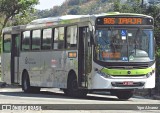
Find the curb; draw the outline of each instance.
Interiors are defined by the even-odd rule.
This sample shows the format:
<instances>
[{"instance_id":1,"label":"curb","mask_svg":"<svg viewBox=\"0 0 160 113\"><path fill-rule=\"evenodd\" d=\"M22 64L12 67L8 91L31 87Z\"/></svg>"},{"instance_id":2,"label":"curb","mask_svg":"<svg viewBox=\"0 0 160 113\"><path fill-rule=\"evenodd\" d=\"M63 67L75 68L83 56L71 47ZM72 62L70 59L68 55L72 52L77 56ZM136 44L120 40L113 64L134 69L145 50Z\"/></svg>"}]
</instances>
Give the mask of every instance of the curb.
<instances>
[{"instance_id":1,"label":"curb","mask_svg":"<svg viewBox=\"0 0 160 113\"><path fill-rule=\"evenodd\" d=\"M6 83L4 82L0 82L0 88L4 88L6 85Z\"/></svg>"}]
</instances>

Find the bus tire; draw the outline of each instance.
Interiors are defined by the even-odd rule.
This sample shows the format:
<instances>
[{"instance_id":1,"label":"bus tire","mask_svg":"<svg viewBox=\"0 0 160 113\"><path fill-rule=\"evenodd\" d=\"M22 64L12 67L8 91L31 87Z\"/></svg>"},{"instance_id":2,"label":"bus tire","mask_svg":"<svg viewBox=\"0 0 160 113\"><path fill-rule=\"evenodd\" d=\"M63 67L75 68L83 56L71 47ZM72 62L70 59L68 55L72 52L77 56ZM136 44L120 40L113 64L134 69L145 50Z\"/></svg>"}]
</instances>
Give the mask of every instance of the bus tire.
<instances>
[{"instance_id":1,"label":"bus tire","mask_svg":"<svg viewBox=\"0 0 160 113\"><path fill-rule=\"evenodd\" d=\"M68 96L77 97L85 97L87 94L87 90L81 89L78 88L78 84L77 79L75 73L71 73L71 74L68 79L67 86L67 90L65 92Z\"/></svg>"},{"instance_id":2,"label":"bus tire","mask_svg":"<svg viewBox=\"0 0 160 113\"><path fill-rule=\"evenodd\" d=\"M117 91L115 95L119 98L117 99L126 100L127 100L133 96L133 94L134 90L121 90Z\"/></svg>"},{"instance_id":3,"label":"bus tire","mask_svg":"<svg viewBox=\"0 0 160 113\"><path fill-rule=\"evenodd\" d=\"M30 83L29 76L27 72L24 72L22 76L22 90L26 93L30 93L31 92L31 88Z\"/></svg>"},{"instance_id":4,"label":"bus tire","mask_svg":"<svg viewBox=\"0 0 160 113\"><path fill-rule=\"evenodd\" d=\"M68 90L66 89L62 89L62 90L66 96L67 94L68 96Z\"/></svg>"},{"instance_id":5,"label":"bus tire","mask_svg":"<svg viewBox=\"0 0 160 113\"><path fill-rule=\"evenodd\" d=\"M40 87L34 87L30 86L30 81L29 76L27 72L25 72L23 73L22 82L22 90L26 93L36 93L40 92Z\"/></svg>"}]
</instances>

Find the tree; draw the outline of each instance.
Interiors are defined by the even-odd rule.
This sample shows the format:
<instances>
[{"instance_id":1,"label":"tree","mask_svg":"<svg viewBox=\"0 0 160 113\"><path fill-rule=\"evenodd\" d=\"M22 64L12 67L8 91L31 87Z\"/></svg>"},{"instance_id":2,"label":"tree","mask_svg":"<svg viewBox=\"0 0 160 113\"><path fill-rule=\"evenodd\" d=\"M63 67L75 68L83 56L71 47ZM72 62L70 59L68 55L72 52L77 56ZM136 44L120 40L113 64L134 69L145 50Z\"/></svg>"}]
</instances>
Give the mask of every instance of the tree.
<instances>
[{"instance_id":1,"label":"tree","mask_svg":"<svg viewBox=\"0 0 160 113\"><path fill-rule=\"evenodd\" d=\"M160 7L159 7L156 5L151 5L145 10L145 14L150 15L154 18L154 34L156 41L156 46L157 44L156 51L156 85L155 89L156 93L160 94L160 86L159 88L160 84L160 38L159 40L160 32L160 20L159 22L160 18Z\"/></svg>"},{"instance_id":2,"label":"tree","mask_svg":"<svg viewBox=\"0 0 160 113\"><path fill-rule=\"evenodd\" d=\"M6 25L9 20L10 19L14 17L15 15L19 14L26 15L24 14L28 11L33 11L33 9L34 5L38 4L38 0L0 0L0 17L3 17L1 18L0 18L1 22L0 20L0 36L2 32L2 30Z\"/></svg>"},{"instance_id":3,"label":"tree","mask_svg":"<svg viewBox=\"0 0 160 113\"><path fill-rule=\"evenodd\" d=\"M68 13L69 14L74 15L78 14L79 7L77 6L73 7Z\"/></svg>"},{"instance_id":4,"label":"tree","mask_svg":"<svg viewBox=\"0 0 160 113\"><path fill-rule=\"evenodd\" d=\"M8 22L7 27L9 23L9 27L11 25L12 26L23 25L27 24L33 20L38 18L35 16L34 15L34 14L29 13L31 12L25 12L25 14L18 14L14 16L11 23Z\"/></svg>"},{"instance_id":5,"label":"tree","mask_svg":"<svg viewBox=\"0 0 160 113\"><path fill-rule=\"evenodd\" d=\"M115 0L114 3L114 11L115 11L119 12L120 10L120 0Z\"/></svg>"},{"instance_id":6,"label":"tree","mask_svg":"<svg viewBox=\"0 0 160 113\"><path fill-rule=\"evenodd\" d=\"M160 43L160 38L159 40L160 32L160 20L159 22L160 18L160 7L159 7L155 5L150 5L145 11L144 13L153 17L154 19L154 26L155 28L154 33L156 40L157 45L159 45Z\"/></svg>"}]
</instances>

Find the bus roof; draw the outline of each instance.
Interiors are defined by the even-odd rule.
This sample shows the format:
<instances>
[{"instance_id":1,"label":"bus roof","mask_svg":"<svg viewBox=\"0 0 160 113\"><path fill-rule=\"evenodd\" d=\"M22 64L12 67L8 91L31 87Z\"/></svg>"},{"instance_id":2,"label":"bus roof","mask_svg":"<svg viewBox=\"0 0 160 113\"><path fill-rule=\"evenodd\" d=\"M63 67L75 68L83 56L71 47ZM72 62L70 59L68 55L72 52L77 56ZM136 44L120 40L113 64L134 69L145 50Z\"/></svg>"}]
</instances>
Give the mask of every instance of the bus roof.
<instances>
[{"instance_id":1,"label":"bus roof","mask_svg":"<svg viewBox=\"0 0 160 113\"><path fill-rule=\"evenodd\" d=\"M125 16L123 15L130 16L142 16L150 18L153 18L151 16L142 14L132 13L127 13L113 12L109 12L107 13L103 13L105 14L101 16L123 16L121 15Z\"/></svg>"},{"instance_id":2,"label":"bus roof","mask_svg":"<svg viewBox=\"0 0 160 113\"><path fill-rule=\"evenodd\" d=\"M34 20L27 25L27 29L43 27L56 26L56 25L69 24L75 23L88 21L93 22L95 20L95 16L93 15L64 15L66 16L53 17L38 19Z\"/></svg>"},{"instance_id":3,"label":"bus roof","mask_svg":"<svg viewBox=\"0 0 160 113\"><path fill-rule=\"evenodd\" d=\"M131 13L127 13L111 12L107 12L109 13L104 13L92 15L68 15L56 17L51 17L39 19L34 20L28 24L26 25L22 25L18 26L8 27L3 29L3 32L9 32L13 31L12 32L19 29L19 30L28 29L32 29L48 27L59 25L66 24L72 24L80 22L84 22L89 21L93 24L91 25L95 25L95 21L97 17L106 16L142 16L150 18L153 18L150 16L142 14Z\"/></svg>"},{"instance_id":4,"label":"bus roof","mask_svg":"<svg viewBox=\"0 0 160 113\"><path fill-rule=\"evenodd\" d=\"M46 27L47 27L55 25L68 24L76 23L81 22L89 21L93 24L91 25L94 25L96 18L102 16L142 16L150 18L153 18L150 16L142 14L131 13L127 13L111 12L107 12L109 13L104 13L92 15L68 15L56 17L52 17L39 19L34 20L27 25L28 30L29 28Z\"/></svg>"},{"instance_id":5,"label":"bus roof","mask_svg":"<svg viewBox=\"0 0 160 113\"><path fill-rule=\"evenodd\" d=\"M139 16L143 16L153 18L150 16L142 14L130 13L126 13L112 12L107 12L109 13L104 13L92 15L68 15L56 17L51 17L39 19L33 20L30 24L29 22L29 26L31 24L40 24L50 22L57 22L62 23L67 20L77 20L78 21L79 20L80 22L80 19L88 18L88 20L91 18L95 17L104 16L111 16L115 15L113 16L128 15Z\"/></svg>"},{"instance_id":6,"label":"bus roof","mask_svg":"<svg viewBox=\"0 0 160 113\"><path fill-rule=\"evenodd\" d=\"M34 20L30 23L28 24L40 24L50 22L60 22L65 20L69 20L73 19L71 20L76 19L84 18L88 18L91 16L89 15L64 15L66 16L52 17L51 17L39 19Z\"/></svg>"}]
</instances>

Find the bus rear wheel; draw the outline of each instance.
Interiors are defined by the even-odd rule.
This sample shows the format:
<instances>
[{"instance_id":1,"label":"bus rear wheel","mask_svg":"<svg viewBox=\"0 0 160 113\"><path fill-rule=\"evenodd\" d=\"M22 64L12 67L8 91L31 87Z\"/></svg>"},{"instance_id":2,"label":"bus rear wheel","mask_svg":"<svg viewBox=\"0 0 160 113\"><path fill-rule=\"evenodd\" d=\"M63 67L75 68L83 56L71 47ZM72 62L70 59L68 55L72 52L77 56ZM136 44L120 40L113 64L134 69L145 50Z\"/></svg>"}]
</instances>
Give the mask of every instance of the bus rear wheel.
<instances>
[{"instance_id":1,"label":"bus rear wheel","mask_svg":"<svg viewBox=\"0 0 160 113\"><path fill-rule=\"evenodd\" d=\"M29 88L31 88L30 85L29 77L27 72L24 72L22 78L22 89L25 93L29 93L31 89Z\"/></svg>"},{"instance_id":2,"label":"bus rear wheel","mask_svg":"<svg viewBox=\"0 0 160 113\"><path fill-rule=\"evenodd\" d=\"M40 92L40 88L38 87L34 87L30 86L30 81L29 76L27 72L24 72L23 76L22 77L22 90L26 93L36 93Z\"/></svg>"},{"instance_id":3,"label":"bus rear wheel","mask_svg":"<svg viewBox=\"0 0 160 113\"><path fill-rule=\"evenodd\" d=\"M79 89L78 87L78 83L77 80L76 75L72 73L72 74L73 75L69 76L67 84L67 90L63 90L65 91L65 95L66 94L73 97L85 97L87 94L87 90L83 89Z\"/></svg>"},{"instance_id":4,"label":"bus rear wheel","mask_svg":"<svg viewBox=\"0 0 160 113\"><path fill-rule=\"evenodd\" d=\"M116 91L116 94L115 95L119 98L117 99L127 100L133 96L134 90L120 90Z\"/></svg>"}]
</instances>

